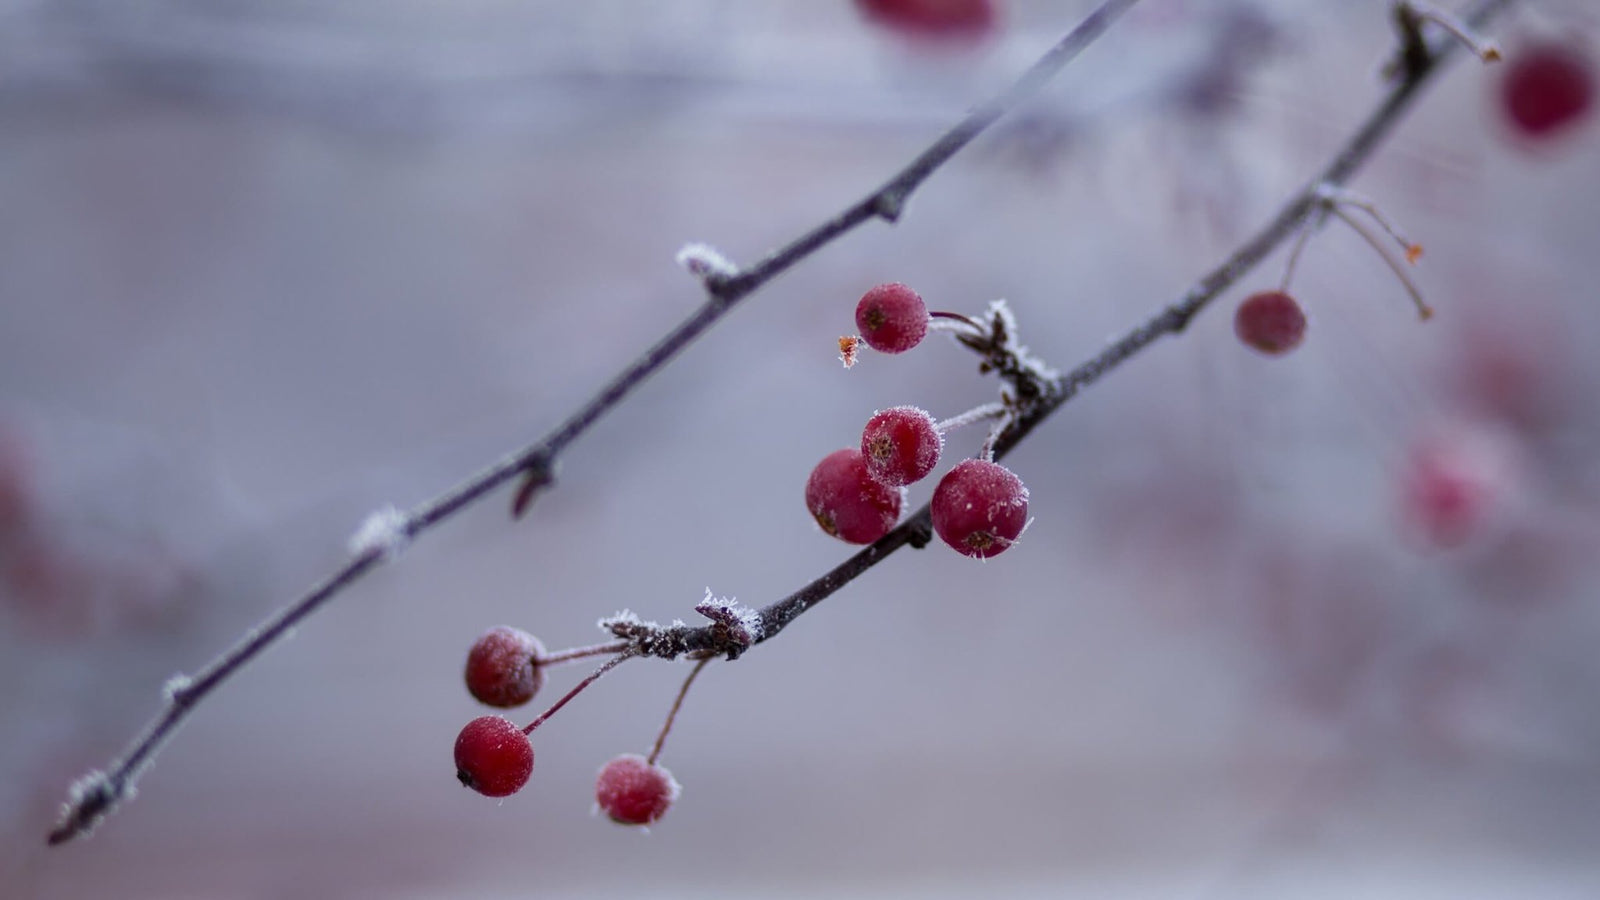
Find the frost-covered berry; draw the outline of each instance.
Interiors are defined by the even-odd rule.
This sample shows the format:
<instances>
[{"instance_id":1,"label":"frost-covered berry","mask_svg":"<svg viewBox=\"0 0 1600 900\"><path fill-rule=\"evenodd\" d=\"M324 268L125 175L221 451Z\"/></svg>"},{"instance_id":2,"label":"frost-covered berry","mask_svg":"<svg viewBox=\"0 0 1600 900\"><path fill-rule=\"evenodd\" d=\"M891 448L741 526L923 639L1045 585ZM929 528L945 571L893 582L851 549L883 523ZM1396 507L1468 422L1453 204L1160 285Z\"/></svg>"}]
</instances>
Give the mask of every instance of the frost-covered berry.
<instances>
[{"instance_id":1,"label":"frost-covered berry","mask_svg":"<svg viewBox=\"0 0 1600 900\"><path fill-rule=\"evenodd\" d=\"M856 0L856 6L868 18L886 27L913 37L973 37L982 35L992 30L995 23L995 10L991 0Z\"/></svg>"},{"instance_id":2,"label":"frost-covered berry","mask_svg":"<svg viewBox=\"0 0 1600 900\"><path fill-rule=\"evenodd\" d=\"M887 485L901 486L913 483L927 476L938 462L942 446L942 439L930 414L916 407L902 406L878 412L870 418L863 431L861 447L870 476Z\"/></svg>"},{"instance_id":3,"label":"frost-covered berry","mask_svg":"<svg viewBox=\"0 0 1600 900\"><path fill-rule=\"evenodd\" d=\"M469 650L465 670L465 682L472 696L486 705L502 708L512 708L528 702L542 686L544 676L539 661L546 651L537 639L524 631L507 626L499 626L489 630L477 639Z\"/></svg>"},{"instance_id":4,"label":"frost-covered berry","mask_svg":"<svg viewBox=\"0 0 1600 900\"><path fill-rule=\"evenodd\" d=\"M932 522L936 532L948 545L967 556L985 558L999 554L1011 546L1027 524L1028 492L1018 476L1003 466L986 460L968 459L951 469L936 487L931 503Z\"/></svg>"},{"instance_id":5,"label":"frost-covered berry","mask_svg":"<svg viewBox=\"0 0 1600 900\"><path fill-rule=\"evenodd\" d=\"M1303 339L1307 322L1305 314L1296 300L1286 292L1279 290L1269 290L1253 294L1245 299L1237 309L1234 321L1234 332L1242 342L1261 353L1269 355L1283 355L1298 346Z\"/></svg>"},{"instance_id":6,"label":"frost-covered berry","mask_svg":"<svg viewBox=\"0 0 1600 900\"><path fill-rule=\"evenodd\" d=\"M805 490L806 506L824 531L849 543L865 544L875 541L892 529L900 515L901 491L878 481L870 475L864 455L856 448L846 448L831 453L816 466L808 479Z\"/></svg>"},{"instance_id":7,"label":"frost-covered berry","mask_svg":"<svg viewBox=\"0 0 1600 900\"><path fill-rule=\"evenodd\" d=\"M888 283L872 288L864 294L858 303L856 314L857 327L863 340L872 348L881 352L893 354L907 351L921 342L927 332L930 318L924 300L914 291L902 283Z\"/></svg>"},{"instance_id":8,"label":"frost-covered berry","mask_svg":"<svg viewBox=\"0 0 1600 900\"><path fill-rule=\"evenodd\" d=\"M1595 72L1591 61L1579 47L1556 41L1542 41L1524 46L1508 61L1500 87L1501 105L1512 126L1523 136L1536 139L1551 135L1579 119L1588 111L1593 101Z\"/></svg>"},{"instance_id":9,"label":"frost-covered berry","mask_svg":"<svg viewBox=\"0 0 1600 900\"><path fill-rule=\"evenodd\" d=\"M596 801L600 808L615 822L626 825L649 825L660 819L681 792L680 786L666 768L649 763L643 755L625 754L613 759L602 768L596 780Z\"/></svg>"},{"instance_id":10,"label":"frost-covered berry","mask_svg":"<svg viewBox=\"0 0 1600 900\"><path fill-rule=\"evenodd\" d=\"M529 779L534 763L534 752L527 736L514 724L502 716L483 716L469 722L461 731L455 744L454 755L458 780L465 786L489 797L504 797L519 791Z\"/></svg>"}]
</instances>

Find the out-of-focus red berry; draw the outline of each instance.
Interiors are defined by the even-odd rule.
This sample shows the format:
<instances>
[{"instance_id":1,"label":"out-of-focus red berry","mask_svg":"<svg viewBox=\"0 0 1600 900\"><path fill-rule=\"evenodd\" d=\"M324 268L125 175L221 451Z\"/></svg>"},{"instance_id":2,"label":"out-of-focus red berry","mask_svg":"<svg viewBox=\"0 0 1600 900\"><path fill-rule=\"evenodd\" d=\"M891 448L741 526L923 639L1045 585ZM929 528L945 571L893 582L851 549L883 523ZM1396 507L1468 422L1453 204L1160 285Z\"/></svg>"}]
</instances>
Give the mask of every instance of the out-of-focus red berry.
<instances>
[{"instance_id":1,"label":"out-of-focus red berry","mask_svg":"<svg viewBox=\"0 0 1600 900\"><path fill-rule=\"evenodd\" d=\"M1237 309L1234 322L1234 330L1239 339L1248 346L1264 354L1275 356L1285 354L1300 344L1303 339L1307 322L1306 316L1298 303L1291 295L1279 290L1270 290L1256 293L1246 298Z\"/></svg>"},{"instance_id":2,"label":"out-of-focus red berry","mask_svg":"<svg viewBox=\"0 0 1600 900\"><path fill-rule=\"evenodd\" d=\"M976 38L992 33L996 24L996 10L991 0L855 0L855 5L867 18L880 25L912 38Z\"/></svg>"},{"instance_id":3,"label":"out-of-focus red berry","mask_svg":"<svg viewBox=\"0 0 1600 900\"><path fill-rule=\"evenodd\" d=\"M634 754L626 754L609 761L598 775L596 783L596 800L602 811L619 824L640 826L654 823L664 815L681 792L681 788L666 768L648 762L645 757Z\"/></svg>"},{"instance_id":4,"label":"out-of-focus red berry","mask_svg":"<svg viewBox=\"0 0 1600 900\"><path fill-rule=\"evenodd\" d=\"M537 692L543 681L543 672L538 661L545 651L539 641L528 633L508 626L499 626L489 630L477 639L469 650L464 675L466 684L473 697L486 705L502 708L512 708L528 702Z\"/></svg>"},{"instance_id":5,"label":"out-of-focus red berry","mask_svg":"<svg viewBox=\"0 0 1600 900\"><path fill-rule=\"evenodd\" d=\"M1572 125L1585 116L1593 104L1595 75L1594 66L1587 54L1578 46L1558 41L1542 41L1524 45L1508 59L1500 85L1501 106L1510 124L1522 136L1533 139L1550 137Z\"/></svg>"},{"instance_id":6,"label":"out-of-focus red berry","mask_svg":"<svg viewBox=\"0 0 1600 900\"><path fill-rule=\"evenodd\" d=\"M804 492L807 508L824 531L849 543L866 544L878 540L892 529L900 516L901 490L884 484L870 476L864 456L858 448L846 448L834 452L823 459L811 473Z\"/></svg>"}]
</instances>

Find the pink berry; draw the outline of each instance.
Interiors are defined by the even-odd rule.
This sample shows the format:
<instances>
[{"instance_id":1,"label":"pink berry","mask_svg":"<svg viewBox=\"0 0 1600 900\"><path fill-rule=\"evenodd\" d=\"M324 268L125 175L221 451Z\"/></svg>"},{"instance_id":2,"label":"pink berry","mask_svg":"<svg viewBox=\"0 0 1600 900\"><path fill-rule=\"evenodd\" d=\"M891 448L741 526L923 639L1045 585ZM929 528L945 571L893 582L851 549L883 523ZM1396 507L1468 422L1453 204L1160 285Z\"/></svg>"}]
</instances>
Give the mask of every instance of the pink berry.
<instances>
[{"instance_id":1,"label":"pink berry","mask_svg":"<svg viewBox=\"0 0 1600 900\"><path fill-rule=\"evenodd\" d=\"M1474 428L1458 428L1421 439L1412 445L1401 474L1400 495L1403 516L1414 533L1436 548L1458 547L1491 530L1515 492L1518 479L1514 446L1492 431Z\"/></svg>"},{"instance_id":2,"label":"pink berry","mask_svg":"<svg viewBox=\"0 0 1600 900\"><path fill-rule=\"evenodd\" d=\"M913 483L927 476L938 462L942 446L942 439L930 414L916 407L902 406L878 412L868 420L863 432L861 447L870 476L885 484L897 487Z\"/></svg>"},{"instance_id":3,"label":"pink berry","mask_svg":"<svg viewBox=\"0 0 1600 900\"><path fill-rule=\"evenodd\" d=\"M929 316L924 300L914 291L902 283L888 283L872 288L860 299L856 312L856 323L862 338L872 349L891 354L905 352L920 343L928 330Z\"/></svg>"},{"instance_id":4,"label":"pink berry","mask_svg":"<svg viewBox=\"0 0 1600 900\"><path fill-rule=\"evenodd\" d=\"M528 702L539 690L544 678L539 659L545 652L539 641L529 633L507 626L500 626L489 630L477 639L469 650L465 671L465 682L473 697L486 705L502 708L513 708Z\"/></svg>"},{"instance_id":5,"label":"pink berry","mask_svg":"<svg viewBox=\"0 0 1600 900\"><path fill-rule=\"evenodd\" d=\"M991 31L995 23L995 10L991 0L856 0L856 6L866 17L886 27L913 37L969 37L980 36Z\"/></svg>"},{"instance_id":6,"label":"pink berry","mask_svg":"<svg viewBox=\"0 0 1600 900\"><path fill-rule=\"evenodd\" d=\"M1516 130L1528 138L1544 138L1579 120L1593 104L1594 72L1590 60L1579 48L1560 42L1544 41L1524 46L1508 63L1501 83L1500 98L1505 113Z\"/></svg>"},{"instance_id":7,"label":"pink berry","mask_svg":"<svg viewBox=\"0 0 1600 900\"><path fill-rule=\"evenodd\" d=\"M488 797L505 797L520 790L530 777L534 762L534 753L529 739L518 727L502 716L483 716L469 722L461 731L455 744L454 753L458 780L464 785Z\"/></svg>"},{"instance_id":8,"label":"pink berry","mask_svg":"<svg viewBox=\"0 0 1600 900\"><path fill-rule=\"evenodd\" d=\"M1261 353L1269 355L1283 355L1299 345L1303 339L1307 322L1305 314L1295 299L1283 291L1269 290L1256 293L1245 299L1237 309L1234 322L1235 333L1242 342Z\"/></svg>"},{"instance_id":9,"label":"pink berry","mask_svg":"<svg viewBox=\"0 0 1600 900\"><path fill-rule=\"evenodd\" d=\"M985 558L997 555L1011 546L1028 522L1028 491L1016 474L996 463L978 459L969 459L960 463L947 473L936 488L931 503L932 522L936 532L948 545L967 556Z\"/></svg>"},{"instance_id":10,"label":"pink berry","mask_svg":"<svg viewBox=\"0 0 1600 900\"><path fill-rule=\"evenodd\" d=\"M807 482L805 492L806 506L824 531L849 543L866 544L878 540L893 528L900 515L901 493L899 489L879 482L870 475L864 455L856 448L844 448L828 455L814 469Z\"/></svg>"},{"instance_id":11,"label":"pink berry","mask_svg":"<svg viewBox=\"0 0 1600 900\"><path fill-rule=\"evenodd\" d=\"M682 789L666 768L649 763L643 755L627 754L614 758L601 769L596 782L596 800L599 806L615 823L629 825L649 825L662 818Z\"/></svg>"}]
</instances>

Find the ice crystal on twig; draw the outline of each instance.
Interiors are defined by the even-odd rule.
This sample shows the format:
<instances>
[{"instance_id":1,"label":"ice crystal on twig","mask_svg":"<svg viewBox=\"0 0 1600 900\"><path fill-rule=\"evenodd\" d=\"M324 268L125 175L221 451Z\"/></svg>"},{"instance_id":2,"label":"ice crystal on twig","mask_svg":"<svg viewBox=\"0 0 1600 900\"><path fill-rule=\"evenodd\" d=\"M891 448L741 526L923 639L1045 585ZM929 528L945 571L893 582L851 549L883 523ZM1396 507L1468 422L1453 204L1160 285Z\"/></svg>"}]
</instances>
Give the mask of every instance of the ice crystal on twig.
<instances>
[{"instance_id":1,"label":"ice crystal on twig","mask_svg":"<svg viewBox=\"0 0 1600 900\"><path fill-rule=\"evenodd\" d=\"M676 262L693 275L706 281L726 281L739 275L739 267L714 248L704 243L691 243L684 246L676 256Z\"/></svg>"},{"instance_id":2,"label":"ice crystal on twig","mask_svg":"<svg viewBox=\"0 0 1600 900\"><path fill-rule=\"evenodd\" d=\"M728 639L745 649L761 639L765 627L760 611L742 605L734 598L716 598L708 586L703 600L694 609L726 631Z\"/></svg>"},{"instance_id":3,"label":"ice crystal on twig","mask_svg":"<svg viewBox=\"0 0 1600 900\"><path fill-rule=\"evenodd\" d=\"M385 560L391 560L403 550L410 539L410 518L392 505L388 505L368 515L350 539L348 546L352 555L361 556L374 552L381 553Z\"/></svg>"}]
</instances>

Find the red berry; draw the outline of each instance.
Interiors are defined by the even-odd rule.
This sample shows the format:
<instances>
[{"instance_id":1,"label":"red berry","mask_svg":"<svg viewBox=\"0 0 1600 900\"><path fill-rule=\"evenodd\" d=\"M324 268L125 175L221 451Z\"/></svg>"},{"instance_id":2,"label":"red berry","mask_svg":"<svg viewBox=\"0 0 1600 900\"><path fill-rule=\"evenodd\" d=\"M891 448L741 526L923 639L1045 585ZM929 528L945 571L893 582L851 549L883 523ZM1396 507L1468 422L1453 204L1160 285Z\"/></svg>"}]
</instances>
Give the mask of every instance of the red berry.
<instances>
[{"instance_id":1,"label":"red berry","mask_svg":"<svg viewBox=\"0 0 1600 900\"><path fill-rule=\"evenodd\" d=\"M489 797L504 797L519 791L529 779L534 763L534 754L529 738L516 726L502 716L482 716L468 723L461 731L455 744L454 753L458 780L465 786Z\"/></svg>"},{"instance_id":2,"label":"red berry","mask_svg":"<svg viewBox=\"0 0 1600 900\"><path fill-rule=\"evenodd\" d=\"M1526 137L1543 138L1571 124L1583 116L1592 105L1594 89L1594 71L1590 60L1579 48L1557 41L1543 41L1525 46L1508 62L1501 84L1500 99L1505 113L1516 130Z\"/></svg>"},{"instance_id":3,"label":"red berry","mask_svg":"<svg viewBox=\"0 0 1600 900\"><path fill-rule=\"evenodd\" d=\"M499 625L478 638L469 650L465 671L465 682L473 697L486 705L502 708L512 708L528 702L542 686L543 674L539 661L545 650L536 638L520 629Z\"/></svg>"},{"instance_id":4,"label":"red berry","mask_svg":"<svg viewBox=\"0 0 1600 900\"><path fill-rule=\"evenodd\" d=\"M1415 534L1437 548L1451 548L1465 544L1491 529L1516 491L1518 481L1514 447L1489 430L1462 428L1430 436L1414 443L1401 474L1400 497L1404 518Z\"/></svg>"},{"instance_id":5,"label":"red berry","mask_svg":"<svg viewBox=\"0 0 1600 900\"><path fill-rule=\"evenodd\" d=\"M1283 355L1301 344L1307 324L1306 316L1296 300L1287 293L1277 290L1257 292L1245 299L1237 309L1234 322L1235 333L1242 342L1261 353L1269 355Z\"/></svg>"},{"instance_id":6,"label":"red berry","mask_svg":"<svg viewBox=\"0 0 1600 900\"><path fill-rule=\"evenodd\" d=\"M985 558L997 555L1011 546L1027 524L1028 491L1016 474L996 463L978 459L969 459L960 463L944 476L935 490L931 503L932 523L940 538L959 552L972 557Z\"/></svg>"},{"instance_id":7,"label":"red berry","mask_svg":"<svg viewBox=\"0 0 1600 900\"><path fill-rule=\"evenodd\" d=\"M649 763L642 755L624 754L610 761L601 769L596 782L596 800L599 806L615 823L629 825L649 825L661 819L682 789L666 768Z\"/></svg>"},{"instance_id":8,"label":"red berry","mask_svg":"<svg viewBox=\"0 0 1600 900\"><path fill-rule=\"evenodd\" d=\"M930 414L916 407L902 406L875 413L864 428L861 447L870 476L885 484L896 487L913 483L927 476L938 462L942 446L942 439Z\"/></svg>"},{"instance_id":9,"label":"red berry","mask_svg":"<svg viewBox=\"0 0 1600 900\"><path fill-rule=\"evenodd\" d=\"M879 482L870 475L865 458L859 449L845 448L828 455L814 469L807 482L805 492L806 506L824 531L849 543L864 544L876 541L892 529L899 517L901 502L901 490Z\"/></svg>"},{"instance_id":10,"label":"red berry","mask_svg":"<svg viewBox=\"0 0 1600 900\"><path fill-rule=\"evenodd\" d=\"M856 6L866 17L882 25L913 37L977 37L992 30L995 22L995 10L990 0L856 0Z\"/></svg>"},{"instance_id":11,"label":"red berry","mask_svg":"<svg viewBox=\"0 0 1600 900\"><path fill-rule=\"evenodd\" d=\"M902 283L888 283L872 288L860 299L856 312L856 324L863 340L876 351L893 354L907 351L922 341L928 329L929 315L924 300L914 291Z\"/></svg>"}]
</instances>

